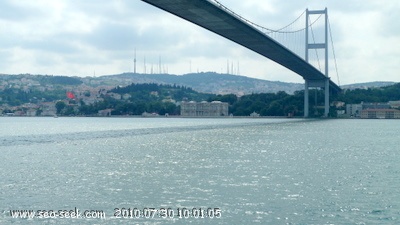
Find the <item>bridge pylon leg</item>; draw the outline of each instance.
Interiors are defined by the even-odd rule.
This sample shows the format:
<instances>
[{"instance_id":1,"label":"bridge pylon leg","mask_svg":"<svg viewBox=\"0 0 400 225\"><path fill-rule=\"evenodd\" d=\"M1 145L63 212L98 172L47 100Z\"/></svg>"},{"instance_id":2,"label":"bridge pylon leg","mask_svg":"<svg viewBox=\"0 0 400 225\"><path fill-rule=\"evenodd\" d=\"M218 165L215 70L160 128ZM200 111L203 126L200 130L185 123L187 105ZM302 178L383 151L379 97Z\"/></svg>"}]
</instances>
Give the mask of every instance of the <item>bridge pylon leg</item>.
<instances>
[{"instance_id":1,"label":"bridge pylon leg","mask_svg":"<svg viewBox=\"0 0 400 225\"><path fill-rule=\"evenodd\" d=\"M305 80L305 84L304 99L304 117L307 118L309 117L309 87L308 80Z\"/></svg>"},{"instance_id":2,"label":"bridge pylon leg","mask_svg":"<svg viewBox=\"0 0 400 225\"><path fill-rule=\"evenodd\" d=\"M330 80L331 79L327 78L323 80L305 80L304 102L304 116L305 118L309 117L309 89L310 87L315 88L323 88L324 90L325 97L324 108L324 117L328 117L329 116L330 100L330 89L329 91L330 85Z\"/></svg>"},{"instance_id":3,"label":"bridge pylon leg","mask_svg":"<svg viewBox=\"0 0 400 225\"><path fill-rule=\"evenodd\" d=\"M330 79L328 77L325 81L325 104L324 117L328 117L329 113L329 111L330 103L329 105L330 98L329 83Z\"/></svg>"}]
</instances>

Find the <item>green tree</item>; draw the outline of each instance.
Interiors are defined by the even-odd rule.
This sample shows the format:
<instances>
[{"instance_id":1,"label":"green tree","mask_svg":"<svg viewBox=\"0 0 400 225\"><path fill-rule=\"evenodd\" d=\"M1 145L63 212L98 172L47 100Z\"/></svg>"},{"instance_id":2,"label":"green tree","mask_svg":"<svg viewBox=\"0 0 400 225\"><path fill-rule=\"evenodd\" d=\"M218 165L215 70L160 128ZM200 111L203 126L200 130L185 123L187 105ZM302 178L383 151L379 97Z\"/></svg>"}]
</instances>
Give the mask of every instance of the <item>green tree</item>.
<instances>
[{"instance_id":1,"label":"green tree","mask_svg":"<svg viewBox=\"0 0 400 225\"><path fill-rule=\"evenodd\" d=\"M58 101L55 105L57 112L57 114L61 114L62 111L66 106L65 102L61 101Z\"/></svg>"},{"instance_id":2,"label":"green tree","mask_svg":"<svg viewBox=\"0 0 400 225\"><path fill-rule=\"evenodd\" d=\"M281 104L277 101L275 101L271 103L266 113L268 114L266 115L273 116L283 116L283 108Z\"/></svg>"},{"instance_id":3,"label":"green tree","mask_svg":"<svg viewBox=\"0 0 400 225\"><path fill-rule=\"evenodd\" d=\"M73 106L67 106L64 111L64 115L71 116L71 115L75 115L76 114L74 109Z\"/></svg>"}]
</instances>

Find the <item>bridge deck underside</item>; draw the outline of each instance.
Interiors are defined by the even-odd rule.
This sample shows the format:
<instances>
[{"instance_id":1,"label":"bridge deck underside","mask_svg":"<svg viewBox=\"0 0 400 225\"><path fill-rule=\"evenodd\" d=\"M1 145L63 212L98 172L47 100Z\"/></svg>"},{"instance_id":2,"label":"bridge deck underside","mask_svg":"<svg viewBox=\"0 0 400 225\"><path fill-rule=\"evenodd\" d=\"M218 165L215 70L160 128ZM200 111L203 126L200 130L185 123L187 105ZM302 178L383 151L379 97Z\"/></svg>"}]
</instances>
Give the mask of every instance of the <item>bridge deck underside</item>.
<instances>
[{"instance_id":1,"label":"bridge deck underside","mask_svg":"<svg viewBox=\"0 0 400 225\"><path fill-rule=\"evenodd\" d=\"M215 4L206 0L141 0L148 3L186 20L196 24L206 29L233 41L274 61L298 74L307 80L326 80L325 75L294 53L282 45L258 30L235 16L227 12ZM341 89L334 82L330 81L330 88L334 91L340 91Z\"/></svg>"}]
</instances>

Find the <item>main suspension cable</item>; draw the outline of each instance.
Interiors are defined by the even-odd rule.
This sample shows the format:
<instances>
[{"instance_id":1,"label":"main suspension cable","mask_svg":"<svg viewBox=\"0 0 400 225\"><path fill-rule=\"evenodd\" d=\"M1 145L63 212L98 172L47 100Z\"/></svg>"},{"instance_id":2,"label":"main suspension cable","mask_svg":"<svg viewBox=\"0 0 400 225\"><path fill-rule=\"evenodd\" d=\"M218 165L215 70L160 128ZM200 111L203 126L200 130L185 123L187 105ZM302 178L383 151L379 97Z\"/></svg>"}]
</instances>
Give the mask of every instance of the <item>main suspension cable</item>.
<instances>
[{"instance_id":1,"label":"main suspension cable","mask_svg":"<svg viewBox=\"0 0 400 225\"><path fill-rule=\"evenodd\" d=\"M336 73L338 81L338 85L340 86L340 83L338 70L336 56L335 51L334 44L332 36L332 34L330 22L328 17L328 25L329 29L330 37L333 53L335 65Z\"/></svg>"},{"instance_id":2,"label":"main suspension cable","mask_svg":"<svg viewBox=\"0 0 400 225\"><path fill-rule=\"evenodd\" d=\"M294 20L294 21L287 25L279 29L274 30L257 24L239 15L227 7L225 6L217 0L210 0L208 1L214 2L221 8L233 15L241 20L246 22L247 23L266 31L265 33L267 34L276 33L295 33L300 32L305 30L307 28L304 28L292 31L281 31L284 29L290 26L296 22L303 16L306 11L303 11L301 15ZM320 16L315 20L308 26L312 26L315 22L319 20Z\"/></svg>"}]
</instances>

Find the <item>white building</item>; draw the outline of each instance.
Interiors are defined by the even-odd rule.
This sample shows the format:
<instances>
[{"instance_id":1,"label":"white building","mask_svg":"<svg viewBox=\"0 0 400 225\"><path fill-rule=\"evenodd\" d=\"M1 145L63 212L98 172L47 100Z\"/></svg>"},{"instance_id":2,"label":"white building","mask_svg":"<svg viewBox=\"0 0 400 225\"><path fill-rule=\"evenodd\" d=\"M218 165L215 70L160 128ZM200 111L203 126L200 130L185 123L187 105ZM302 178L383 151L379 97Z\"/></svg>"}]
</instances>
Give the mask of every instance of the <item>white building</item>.
<instances>
[{"instance_id":1,"label":"white building","mask_svg":"<svg viewBox=\"0 0 400 225\"><path fill-rule=\"evenodd\" d=\"M400 108L400 101L389 101L388 103L391 107L392 108Z\"/></svg>"},{"instance_id":2,"label":"white building","mask_svg":"<svg viewBox=\"0 0 400 225\"><path fill-rule=\"evenodd\" d=\"M56 115L57 111L56 106L55 108L55 103L53 102L43 102L42 104L41 102L41 107L42 111L41 116L52 116Z\"/></svg>"},{"instance_id":3,"label":"white building","mask_svg":"<svg viewBox=\"0 0 400 225\"><path fill-rule=\"evenodd\" d=\"M367 103L361 102L361 104L347 104L346 107L346 114L348 114L350 116L356 117L360 117L361 115L361 111L368 109L389 109L392 107L387 103Z\"/></svg>"},{"instance_id":4,"label":"white building","mask_svg":"<svg viewBox=\"0 0 400 225\"><path fill-rule=\"evenodd\" d=\"M361 112L363 109L361 104L347 104L346 107L346 113L348 116L359 117L360 117Z\"/></svg>"},{"instance_id":5,"label":"white building","mask_svg":"<svg viewBox=\"0 0 400 225\"><path fill-rule=\"evenodd\" d=\"M201 102L197 102L191 101L189 102L182 102L181 107L181 116L190 117L213 117L228 116L228 103L218 101L208 102L205 101Z\"/></svg>"}]
</instances>

